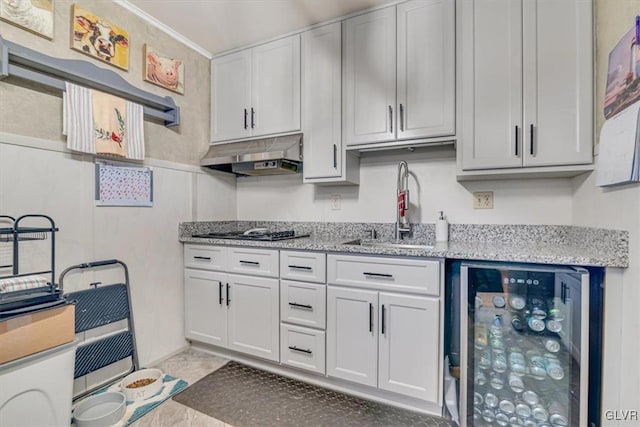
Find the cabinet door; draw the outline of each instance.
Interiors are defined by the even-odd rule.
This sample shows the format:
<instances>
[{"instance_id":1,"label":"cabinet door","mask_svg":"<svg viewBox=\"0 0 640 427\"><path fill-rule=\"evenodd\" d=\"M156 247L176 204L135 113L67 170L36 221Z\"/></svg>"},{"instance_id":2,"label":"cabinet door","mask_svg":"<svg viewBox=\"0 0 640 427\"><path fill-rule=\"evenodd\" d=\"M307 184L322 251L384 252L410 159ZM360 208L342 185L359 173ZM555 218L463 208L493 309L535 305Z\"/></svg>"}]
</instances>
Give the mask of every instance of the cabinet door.
<instances>
[{"instance_id":1,"label":"cabinet door","mask_svg":"<svg viewBox=\"0 0 640 427\"><path fill-rule=\"evenodd\" d=\"M462 167L464 170L515 167L522 166L522 140L523 136L522 121L522 0L477 0L461 2L462 20L461 25L462 47L461 58L463 111Z\"/></svg>"},{"instance_id":2,"label":"cabinet door","mask_svg":"<svg viewBox=\"0 0 640 427\"><path fill-rule=\"evenodd\" d=\"M249 120L249 110L251 103L251 50L246 50L213 59L211 65L211 140L214 142L247 137L251 135L251 130ZM247 115L245 120L245 110Z\"/></svg>"},{"instance_id":3,"label":"cabinet door","mask_svg":"<svg viewBox=\"0 0 640 427\"><path fill-rule=\"evenodd\" d=\"M252 48L252 99L251 104L253 111L251 119L253 136L295 131L300 129L300 35L295 35Z\"/></svg>"},{"instance_id":4,"label":"cabinet door","mask_svg":"<svg viewBox=\"0 0 640 427\"><path fill-rule=\"evenodd\" d=\"M185 334L186 338L223 347L227 346L227 335L226 274L214 272L185 269Z\"/></svg>"},{"instance_id":5,"label":"cabinet door","mask_svg":"<svg viewBox=\"0 0 640 427\"><path fill-rule=\"evenodd\" d=\"M343 134L347 145L351 145L394 140L396 127L396 7L390 7L351 18L344 22L344 92Z\"/></svg>"},{"instance_id":6,"label":"cabinet door","mask_svg":"<svg viewBox=\"0 0 640 427\"><path fill-rule=\"evenodd\" d=\"M327 290L327 375L338 378L374 387L377 385L377 309L378 297L376 291L356 290L329 286Z\"/></svg>"},{"instance_id":7,"label":"cabinet door","mask_svg":"<svg viewBox=\"0 0 640 427\"><path fill-rule=\"evenodd\" d=\"M542 166L592 163L592 128L592 96L593 92L592 61L592 1L578 0L555 1L551 0L524 0L524 121L525 131L524 166Z\"/></svg>"},{"instance_id":8,"label":"cabinet door","mask_svg":"<svg viewBox=\"0 0 640 427\"><path fill-rule=\"evenodd\" d=\"M302 34L303 54L304 120L303 124L304 140L304 178L317 178L338 177L342 175L343 154L341 132L341 81L342 77L341 56L342 35L340 22L332 24L308 31Z\"/></svg>"},{"instance_id":9,"label":"cabinet door","mask_svg":"<svg viewBox=\"0 0 640 427\"><path fill-rule=\"evenodd\" d=\"M228 348L240 352L274 361L279 361L279 283L277 279L273 279L229 274L228 279L229 286L228 331Z\"/></svg>"},{"instance_id":10,"label":"cabinet door","mask_svg":"<svg viewBox=\"0 0 640 427\"><path fill-rule=\"evenodd\" d=\"M455 134L455 27L454 0L414 0L397 5L397 71L398 139L425 138L451 135Z\"/></svg>"},{"instance_id":11,"label":"cabinet door","mask_svg":"<svg viewBox=\"0 0 640 427\"><path fill-rule=\"evenodd\" d=\"M380 311L379 370L378 388L439 404L442 385L440 371L441 358L440 343L440 306L439 299L433 298L401 295L381 292L379 296Z\"/></svg>"}]
</instances>

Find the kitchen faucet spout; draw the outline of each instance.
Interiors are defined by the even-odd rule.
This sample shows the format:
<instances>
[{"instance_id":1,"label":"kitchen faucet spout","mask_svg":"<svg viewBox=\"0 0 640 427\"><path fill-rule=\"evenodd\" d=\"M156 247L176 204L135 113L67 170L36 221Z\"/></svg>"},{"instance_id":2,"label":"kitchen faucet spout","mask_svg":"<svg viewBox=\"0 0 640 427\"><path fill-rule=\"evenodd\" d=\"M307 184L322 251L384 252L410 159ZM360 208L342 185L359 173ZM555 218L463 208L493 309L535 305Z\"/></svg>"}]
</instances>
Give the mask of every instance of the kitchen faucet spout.
<instances>
[{"instance_id":1,"label":"kitchen faucet spout","mask_svg":"<svg viewBox=\"0 0 640 427\"><path fill-rule=\"evenodd\" d=\"M403 160L398 164L397 187L397 200L396 209L397 217L395 235L396 240L402 239L404 235L411 232L411 227L408 221L407 212L409 209L409 199L408 178L409 174L407 162Z\"/></svg>"}]
</instances>

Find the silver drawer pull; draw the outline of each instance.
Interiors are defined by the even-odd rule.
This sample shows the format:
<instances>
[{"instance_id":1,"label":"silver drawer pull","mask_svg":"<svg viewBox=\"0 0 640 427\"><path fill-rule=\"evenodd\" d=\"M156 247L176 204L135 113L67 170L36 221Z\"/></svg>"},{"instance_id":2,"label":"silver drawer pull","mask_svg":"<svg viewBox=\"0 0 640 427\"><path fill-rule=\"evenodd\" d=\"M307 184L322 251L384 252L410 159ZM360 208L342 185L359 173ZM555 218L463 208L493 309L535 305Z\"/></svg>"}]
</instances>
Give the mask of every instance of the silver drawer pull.
<instances>
[{"instance_id":1,"label":"silver drawer pull","mask_svg":"<svg viewBox=\"0 0 640 427\"><path fill-rule=\"evenodd\" d=\"M363 272L363 275L371 277L382 278L392 279L393 278L393 274L377 273L367 272Z\"/></svg>"},{"instance_id":2,"label":"silver drawer pull","mask_svg":"<svg viewBox=\"0 0 640 427\"><path fill-rule=\"evenodd\" d=\"M261 264L258 262L254 261L250 261L240 260L239 263L242 264L255 266L259 266Z\"/></svg>"},{"instance_id":3,"label":"silver drawer pull","mask_svg":"<svg viewBox=\"0 0 640 427\"><path fill-rule=\"evenodd\" d=\"M291 350L308 354L312 354L312 351L309 349L303 349L293 346L291 346L287 347Z\"/></svg>"},{"instance_id":4,"label":"silver drawer pull","mask_svg":"<svg viewBox=\"0 0 640 427\"><path fill-rule=\"evenodd\" d=\"M307 266L289 265L287 266L291 269L295 269L308 271L312 271L312 267Z\"/></svg>"},{"instance_id":5,"label":"silver drawer pull","mask_svg":"<svg viewBox=\"0 0 640 427\"><path fill-rule=\"evenodd\" d=\"M197 256L192 257L195 259L202 260L210 261L211 259L211 257Z\"/></svg>"},{"instance_id":6,"label":"silver drawer pull","mask_svg":"<svg viewBox=\"0 0 640 427\"><path fill-rule=\"evenodd\" d=\"M293 307L300 308L304 309L313 310L313 307L310 305L305 304L301 304L294 302L289 302L288 304Z\"/></svg>"}]
</instances>

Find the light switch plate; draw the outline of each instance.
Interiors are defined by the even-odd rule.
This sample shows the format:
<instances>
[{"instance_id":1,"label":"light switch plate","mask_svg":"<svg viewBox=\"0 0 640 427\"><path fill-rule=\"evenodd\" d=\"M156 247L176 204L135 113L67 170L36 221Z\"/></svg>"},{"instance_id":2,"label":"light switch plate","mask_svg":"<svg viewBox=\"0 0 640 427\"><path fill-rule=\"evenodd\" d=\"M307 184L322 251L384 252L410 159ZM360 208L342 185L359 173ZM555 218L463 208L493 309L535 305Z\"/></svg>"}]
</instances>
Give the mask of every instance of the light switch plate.
<instances>
[{"instance_id":1,"label":"light switch plate","mask_svg":"<svg viewBox=\"0 0 640 427\"><path fill-rule=\"evenodd\" d=\"M493 191L485 191L483 192L473 192L473 209L493 209Z\"/></svg>"},{"instance_id":2,"label":"light switch plate","mask_svg":"<svg viewBox=\"0 0 640 427\"><path fill-rule=\"evenodd\" d=\"M341 197L339 194L335 194L331 196L331 210L341 210Z\"/></svg>"}]
</instances>

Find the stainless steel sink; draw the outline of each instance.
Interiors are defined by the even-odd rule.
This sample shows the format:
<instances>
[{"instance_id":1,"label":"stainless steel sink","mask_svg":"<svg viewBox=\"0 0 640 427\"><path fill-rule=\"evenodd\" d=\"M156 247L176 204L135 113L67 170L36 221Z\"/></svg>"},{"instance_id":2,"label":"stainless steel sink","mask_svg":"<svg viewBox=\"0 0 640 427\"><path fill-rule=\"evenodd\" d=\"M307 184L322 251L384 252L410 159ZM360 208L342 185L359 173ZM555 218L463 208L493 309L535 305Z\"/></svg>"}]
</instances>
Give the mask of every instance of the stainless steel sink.
<instances>
[{"instance_id":1,"label":"stainless steel sink","mask_svg":"<svg viewBox=\"0 0 640 427\"><path fill-rule=\"evenodd\" d=\"M380 247L394 248L407 249L420 249L427 250L436 248L433 245L421 244L414 242L402 242L394 241L390 242L374 241L363 241L358 239L343 243L349 245L371 246Z\"/></svg>"}]
</instances>

